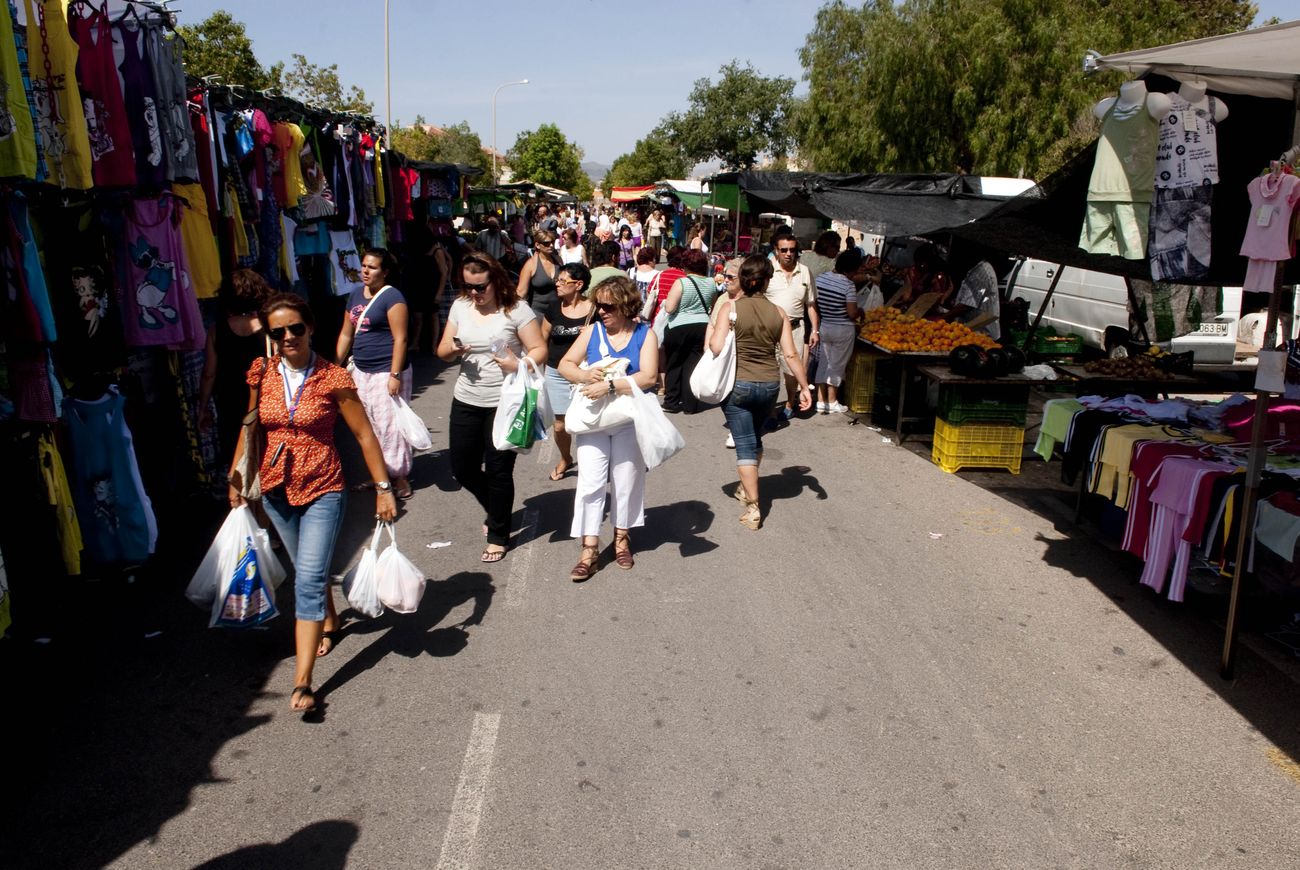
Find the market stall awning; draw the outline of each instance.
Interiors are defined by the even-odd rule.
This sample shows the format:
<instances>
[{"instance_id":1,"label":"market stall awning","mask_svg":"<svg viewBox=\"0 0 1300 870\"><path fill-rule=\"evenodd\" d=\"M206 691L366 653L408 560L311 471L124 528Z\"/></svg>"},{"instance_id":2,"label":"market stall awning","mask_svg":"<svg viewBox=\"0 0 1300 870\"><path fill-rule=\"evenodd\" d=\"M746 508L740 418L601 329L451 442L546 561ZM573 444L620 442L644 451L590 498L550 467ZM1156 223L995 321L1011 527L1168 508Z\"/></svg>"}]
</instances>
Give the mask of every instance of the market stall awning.
<instances>
[{"instance_id":1,"label":"market stall awning","mask_svg":"<svg viewBox=\"0 0 1300 870\"><path fill-rule=\"evenodd\" d=\"M614 202L628 202L643 199L654 194L655 185L643 185L645 186L625 187L613 187L610 193L610 200Z\"/></svg>"},{"instance_id":2,"label":"market stall awning","mask_svg":"<svg viewBox=\"0 0 1300 870\"><path fill-rule=\"evenodd\" d=\"M1222 93L1291 100L1300 77L1300 20L1283 23L1241 32L1103 56L1095 61L1096 69L1123 71L1135 77L1151 73L1160 74L1179 81L1198 79L1207 82L1211 89Z\"/></svg>"}]
</instances>

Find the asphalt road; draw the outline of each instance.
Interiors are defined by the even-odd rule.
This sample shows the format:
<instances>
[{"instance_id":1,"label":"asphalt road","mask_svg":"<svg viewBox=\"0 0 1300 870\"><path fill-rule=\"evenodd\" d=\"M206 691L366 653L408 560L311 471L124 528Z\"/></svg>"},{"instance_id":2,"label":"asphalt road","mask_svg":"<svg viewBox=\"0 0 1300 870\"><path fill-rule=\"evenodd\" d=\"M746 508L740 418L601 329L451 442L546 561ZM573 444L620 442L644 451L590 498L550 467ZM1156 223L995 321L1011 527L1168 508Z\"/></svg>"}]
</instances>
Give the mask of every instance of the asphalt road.
<instances>
[{"instance_id":1,"label":"asphalt road","mask_svg":"<svg viewBox=\"0 0 1300 870\"><path fill-rule=\"evenodd\" d=\"M293 674L287 617L263 632L211 632L185 604L162 637L123 645L91 663L95 705L64 699L49 712L45 765L19 815L13 866L606 868L613 867L1300 867L1300 774L1287 758L1300 756L1300 687L1245 650L1234 683L1216 676L1218 633L1209 621L1143 593L1134 567L1046 509L1032 512L834 415L802 419L769 437L762 482L767 522L759 533L742 528L720 411L676 418L689 448L649 476L647 527L633 532L638 564L628 573L610 564L582 586L566 579L579 550L568 536L574 480L548 481L549 448L518 459L517 544L503 563L479 564L481 511L451 480L442 453L451 382L425 363L415 406L434 431L435 452L417 459L414 496L397 526L399 546L433 578L418 614L357 621L317 671L326 711L309 722L287 710ZM337 568L346 567L370 532L366 497L354 497Z\"/></svg>"}]
</instances>

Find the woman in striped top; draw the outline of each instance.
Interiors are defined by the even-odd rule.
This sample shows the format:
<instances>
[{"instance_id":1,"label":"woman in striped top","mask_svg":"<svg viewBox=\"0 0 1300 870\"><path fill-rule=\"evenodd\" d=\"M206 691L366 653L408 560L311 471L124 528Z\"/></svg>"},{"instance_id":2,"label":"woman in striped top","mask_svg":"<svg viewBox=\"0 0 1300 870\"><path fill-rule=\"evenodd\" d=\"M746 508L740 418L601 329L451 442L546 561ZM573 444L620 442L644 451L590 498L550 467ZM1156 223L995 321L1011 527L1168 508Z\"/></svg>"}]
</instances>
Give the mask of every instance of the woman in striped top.
<instances>
[{"instance_id":1,"label":"woman in striped top","mask_svg":"<svg viewBox=\"0 0 1300 870\"><path fill-rule=\"evenodd\" d=\"M816 293L815 306L820 317L820 341L815 350L817 361L815 381L817 392L816 409L818 413L844 413L849 409L838 402L838 390L854 346L858 313L855 284L849 277L862 266L863 256L858 248L850 248L836 257L834 271L823 273L816 278Z\"/></svg>"}]
</instances>

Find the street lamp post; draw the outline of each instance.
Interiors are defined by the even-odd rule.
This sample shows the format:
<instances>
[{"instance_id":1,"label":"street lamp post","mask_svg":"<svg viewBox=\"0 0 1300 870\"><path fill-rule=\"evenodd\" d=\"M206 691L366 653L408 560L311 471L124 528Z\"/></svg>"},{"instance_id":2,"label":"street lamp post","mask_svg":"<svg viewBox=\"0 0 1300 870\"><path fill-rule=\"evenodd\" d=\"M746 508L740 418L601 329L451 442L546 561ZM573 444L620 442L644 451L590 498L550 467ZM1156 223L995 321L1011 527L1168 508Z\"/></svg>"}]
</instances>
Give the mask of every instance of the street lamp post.
<instances>
[{"instance_id":1,"label":"street lamp post","mask_svg":"<svg viewBox=\"0 0 1300 870\"><path fill-rule=\"evenodd\" d=\"M392 116L391 103L390 49L389 43L390 39L389 14L389 0L384 1L384 28L385 32L384 53L385 76L386 110L385 145L391 147Z\"/></svg>"},{"instance_id":2,"label":"street lamp post","mask_svg":"<svg viewBox=\"0 0 1300 870\"><path fill-rule=\"evenodd\" d=\"M498 183L497 172L497 137L496 104L497 96L502 89L514 85L525 85L529 83L529 79L524 79L517 81L508 82L498 86L494 92L492 100L492 177L494 187Z\"/></svg>"}]
</instances>

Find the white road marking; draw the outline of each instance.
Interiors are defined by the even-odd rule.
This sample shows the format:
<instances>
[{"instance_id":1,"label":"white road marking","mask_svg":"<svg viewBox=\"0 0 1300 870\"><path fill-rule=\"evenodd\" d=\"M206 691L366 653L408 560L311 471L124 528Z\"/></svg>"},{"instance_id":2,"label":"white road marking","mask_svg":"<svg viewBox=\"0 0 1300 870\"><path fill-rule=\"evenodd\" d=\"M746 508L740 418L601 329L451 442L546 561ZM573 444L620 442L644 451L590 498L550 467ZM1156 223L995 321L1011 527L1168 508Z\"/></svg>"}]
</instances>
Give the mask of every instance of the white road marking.
<instances>
[{"instance_id":1,"label":"white road marking","mask_svg":"<svg viewBox=\"0 0 1300 870\"><path fill-rule=\"evenodd\" d=\"M537 464L543 466L549 465L554 458L557 452L553 436L545 441L534 444L534 452Z\"/></svg>"},{"instance_id":2,"label":"white road marking","mask_svg":"<svg viewBox=\"0 0 1300 870\"><path fill-rule=\"evenodd\" d=\"M506 605L510 607L518 607L522 605L527 588L527 582L531 573L535 552L534 543L538 534L539 511L534 508L527 508L523 513L523 529L520 534L525 541L515 548L510 556L511 561L508 573L506 588Z\"/></svg>"},{"instance_id":3,"label":"white road marking","mask_svg":"<svg viewBox=\"0 0 1300 870\"><path fill-rule=\"evenodd\" d=\"M472 868L477 833L491 770L500 721L500 713L476 713L451 812L436 869Z\"/></svg>"}]
</instances>

